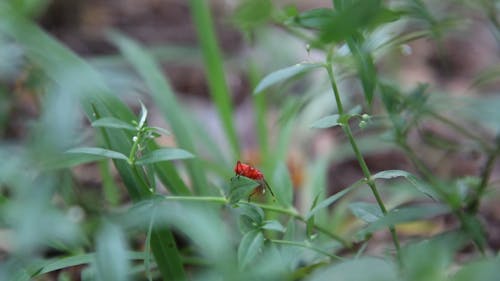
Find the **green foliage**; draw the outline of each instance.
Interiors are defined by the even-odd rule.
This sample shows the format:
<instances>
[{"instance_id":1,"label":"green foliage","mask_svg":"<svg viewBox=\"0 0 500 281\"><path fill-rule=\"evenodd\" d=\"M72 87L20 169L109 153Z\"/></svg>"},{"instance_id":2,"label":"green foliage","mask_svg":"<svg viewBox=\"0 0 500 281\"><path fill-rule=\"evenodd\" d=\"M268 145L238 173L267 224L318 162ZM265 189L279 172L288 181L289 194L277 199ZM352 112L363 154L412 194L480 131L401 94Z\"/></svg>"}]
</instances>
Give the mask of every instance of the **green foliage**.
<instances>
[{"instance_id":1,"label":"green foliage","mask_svg":"<svg viewBox=\"0 0 500 281\"><path fill-rule=\"evenodd\" d=\"M0 142L0 222L7 235L0 235L0 243L7 254L0 267L0 280L47 280L52 277L70 281L76 271L81 280L432 280L440 281L497 280L500 273L498 250L489 244L485 217L481 213L482 202L496 199L491 178L500 150L500 137L489 137L498 133L498 97L456 98L433 84L399 85L390 69L399 69L399 47L421 38L435 43L441 55L447 51L443 42L461 20L466 1L444 3L461 9L448 11L429 1L332 0L333 7L301 10L267 0L239 1L228 21L247 34L256 52L245 53L242 60L231 59L250 81L250 86L258 147L255 167L265 175L265 180L232 175L233 162L249 152L244 145L255 141L238 138L235 111L224 68L227 58L221 54L208 1L190 0L188 5L198 36L201 54L188 60L204 66L211 96L221 124L223 144L215 141L206 120L198 120L175 94L163 72L159 54L117 32L107 36L122 54L111 60L128 62L135 73L125 76L138 84L140 113L136 116L119 92L109 87L107 79L123 78L122 73L105 74L97 69L109 59L79 57L33 22L49 1L32 0L0 2L0 59L0 83L26 73L37 78L28 81L41 112L26 128L26 139ZM456 151L473 151L485 159L484 168L474 177L443 176L434 156L442 153L444 160ZM279 52L286 53L289 44L280 34L285 32L298 41L313 62L283 61L271 56L270 62L261 55L272 50L259 48L265 40L278 40ZM409 171L391 169L374 172L367 155L388 148L406 155ZM355 159L362 173L355 182L332 193L327 183L333 177L344 177L343 171L331 174L332 162ZM16 88L0 84L0 135L7 135ZM498 81L498 66L493 65L478 74L470 84L470 90L488 89ZM424 131L426 124L441 125L466 139L466 143ZM168 124L169 131L153 125L148 107L150 98ZM492 2L482 1L479 5L497 35L499 27ZM74 166L97 167L99 173L86 182ZM161 147L156 141L161 136L174 139L176 147ZM274 193L253 197L265 189L268 181ZM186 58L173 58L167 62L185 63ZM442 217L454 226L436 223ZM329 142L334 135L335 145L325 146ZM388 239L376 233L387 231ZM425 141L416 145L416 136Z\"/></svg>"}]
</instances>

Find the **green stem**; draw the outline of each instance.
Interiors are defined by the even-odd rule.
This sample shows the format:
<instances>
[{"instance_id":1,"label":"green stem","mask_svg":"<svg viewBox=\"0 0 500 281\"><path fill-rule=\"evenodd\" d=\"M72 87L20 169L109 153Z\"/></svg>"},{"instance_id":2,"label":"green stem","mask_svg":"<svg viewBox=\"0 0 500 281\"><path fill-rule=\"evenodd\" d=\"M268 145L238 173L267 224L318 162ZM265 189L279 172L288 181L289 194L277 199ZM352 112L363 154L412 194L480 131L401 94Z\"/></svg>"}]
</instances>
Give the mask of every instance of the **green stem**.
<instances>
[{"instance_id":1,"label":"green stem","mask_svg":"<svg viewBox=\"0 0 500 281\"><path fill-rule=\"evenodd\" d=\"M168 201L180 201L201 202L214 203L221 204L227 204L228 200L227 199L223 197L203 196L165 196L164 199Z\"/></svg>"},{"instance_id":2,"label":"green stem","mask_svg":"<svg viewBox=\"0 0 500 281\"><path fill-rule=\"evenodd\" d=\"M333 259L340 260L345 260L345 259L339 256L331 254L323 250L307 244L293 241L283 240L269 240L273 243L285 245L289 245L299 247L306 248L314 251L329 257Z\"/></svg>"},{"instance_id":3,"label":"green stem","mask_svg":"<svg viewBox=\"0 0 500 281\"><path fill-rule=\"evenodd\" d=\"M352 148L361 167L362 171L371 190L378 204L380 209L384 215L388 212L381 198L374 181L372 178L371 173L360 151L354 138L349 124L347 119L342 126L343 129L348 138ZM341 117L344 111L340 97L340 94L334 77L333 68L332 58L333 54L332 50L328 53L327 60L327 65L326 67L332 87L337 105L338 112ZM398 258L399 258L400 248L399 240L396 232L394 226L389 227L389 228L393 242L395 246Z\"/></svg>"}]
</instances>

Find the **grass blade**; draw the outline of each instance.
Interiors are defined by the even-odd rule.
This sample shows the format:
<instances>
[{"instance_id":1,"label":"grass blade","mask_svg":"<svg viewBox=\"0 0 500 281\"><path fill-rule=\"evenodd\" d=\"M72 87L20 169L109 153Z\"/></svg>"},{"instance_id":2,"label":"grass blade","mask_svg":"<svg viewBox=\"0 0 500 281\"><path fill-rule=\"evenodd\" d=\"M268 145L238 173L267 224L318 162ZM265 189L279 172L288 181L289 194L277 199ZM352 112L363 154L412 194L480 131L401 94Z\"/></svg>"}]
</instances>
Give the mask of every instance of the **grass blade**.
<instances>
[{"instance_id":1,"label":"grass blade","mask_svg":"<svg viewBox=\"0 0 500 281\"><path fill-rule=\"evenodd\" d=\"M230 94L227 85L224 72L223 61L214 31L214 26L209 6L209 1L199 0L189 0L191 13L197 32L204 60L205 68L211 95L219 114L220 119L224 127L225 132L231 146L233 154L233 158L239 159L240 152L239 143L233 120L233 112Z\"/></svg>"}]
</instances>

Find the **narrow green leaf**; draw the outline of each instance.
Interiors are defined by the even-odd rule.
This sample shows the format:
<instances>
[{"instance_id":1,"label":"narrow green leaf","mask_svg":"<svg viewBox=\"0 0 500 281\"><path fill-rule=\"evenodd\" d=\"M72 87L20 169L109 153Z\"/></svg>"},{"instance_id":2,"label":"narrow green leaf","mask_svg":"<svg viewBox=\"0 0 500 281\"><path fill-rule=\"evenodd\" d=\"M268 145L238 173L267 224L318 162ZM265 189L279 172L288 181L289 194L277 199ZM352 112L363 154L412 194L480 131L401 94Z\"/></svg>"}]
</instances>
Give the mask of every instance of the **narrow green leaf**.
<instances>
[{"instance_id":1,"label":"narrow green leaf","mask_svg":"<svg viewBox=\"0 0 500 281\"><path fill-rule=\"evenodd\" d=\"M137 131L137 128L130 124L126 122L116 118L112 117L103 117L92 122L91 125L94 127L115 128L120 129L124 129L132 131Z\"/></svg>"},{"instance_id":2,"label":"narrow green leaf","mask_svg":"<svg viewBox=\"0 0 500 281\"><path fill-rule=\"evenodd\" d=\"M97 160L108 159L106 158L114 159L118 159L128 161L128 157L121 153L116 151L101 148L95 147L79 147L81 148L77 148L71 149L65 152L67 154L73 154L78 155L78 154L95 156L100 158Z\"/></svg>"},{"instance_id":3,"label":"narrow green leaf","mask_svg":"<svg viewBox=\"0 0 500 281\"><path fill-rule=\"evenodd\" d=\"M398 177L407 177L411 176L411 174L405 171L401 170L385 170L387 171L382 171L377 173L372 176L373 179L390 179Z\"/></svg>"},{"instance_id":4,"label":"narrow green leaf","mask_svg":"<svg viewBox=\"0 0 500 281\"><path fill-rule=\"evenodd\" d=\"M291 206L293 199L293 185L291 177L287 166L285 162L280 161L277 165L272 178L272 186L270 186L274 191L278 201L285 206Z\"/></svg>"},{"instance_id":5,"label":"narrow green leaf","mask_svg":"<svg viewBox=\"0 0 500 281\"><path fill-rule=\"evenodd\" d=\"M139 120L138 124L138 128L143 128L146 122L148 114L148 111L144 104L140 101L139 100L141 107L141 111Z\"/></svg>"},{"instance_id":6,"label":"narrow green leaf","mask_svg":"<svg viewBox=\"0 0 500 281\"><path fill-rule=\"evenodd\" d=\"M156 162L176 160L194 158L194 155L182 149L174 148L159 148L161 149L154 150L145 154L139 159L135 163L139 165L151 164Z\"/></svg>"},{"instance_id":7,"label":"narrow green leaf","mask_svg":"<svg viewBox=\"0 0 500 281\"><path fill-rule=\"evenodd\" d=\"M208 1L190 0L189 3L191 13L191 17L195 26L204 61L205 71L210 89L210 93L217 110L227 138L233 153L233 159L239 159L240 150L239 143L235 128L233 112L232 99L228 88L223 64L223 60L216 36L210 6Z\"/></svg>"},{"instance_id":8,"label":"narrow green leaf","mask_svg":"<svg viewBox=\"0 0 500 281\"><path fill-rule=\"evenodd\" d=\"M372 57L370 53L363 49L362 45L362 40L355 40L351 38L347 40L348 46L356 61L358 73L359 74L365 98L368 104L371 104L377 82L377 75L375 65ZM357 36L362 38L361 34Z\"/></svg>"},{"instance_id":9,"label":"narrow green leaf","mask_svg":"<svg viewBox=\"0 0 500 281\"><path fill-rule=\"evenodd\" d=\"M315 217L316 216L312 215L307 219L306 224L306 233L307 237L312 237L314 228L315 221ZM315 197L310 209L310 211L314 209L316 206L317 205L320 194L317 194Z\"/></svg>"},{"instance_id":10,"label":"narrow green leaf","mask_svg":"<svg viewBox=\"0 0 500 281\"><path fill-rule=\"evenodd\" d=\"M305 11L300 14L294 18L294 23L300 26L305 28L309 28L318 30L332 23L332 19L336 14L334 10L329 8L316 8L318 9L313 9Z\"/></svg>"},{"instance_id":11,"label":"narrow green leaf","mask_svg":"<svg viewBox=\"0 0 500 281\"><path fill-rule=\"evenodd\" d=\"M171 135L171 133L167 130L163 128L154 126L152 126L147 128L148 130L152 130L157 132L166 136Z\"/></svg>"},{"instance_id":12,"label":"narrow green leaf","mask_svg":"<svg viewBox=\"0 0 500 281\"><path fill-rule=\"evenodd\" d=\"M248 199L248 197L255 188L261 185L261 184L253 180L243 176L236 176L231 179L230 188L228 198L230 204L234 204L243 199Z\"/></svg>"},{"instance_id":13,"label":"narrow green leaf","mask_svg":"<svg viewBox=\"0 0 500 281\"><path fill-rule=\"evenodd\" d=\"M364 180L360 180L355 183L349 187L329 197L322 201L315 207L311 210L308 213L305 217L306 220L310 219L313 216L320 210L327 207L335 202L351 191L356 188L362 184L366 183L365 182Z\"/></svg>"},{"instance_id":14,"label":"narrow green leaf","mask_svg":"<svg viewBox=\"0 0 500 281\"><path fill-rule=\"evenodd\" d=\"M338 122L340 116L337 114L333 114L335 115L330 115L322 118L314 122L311 126L311 128L316 128L321 129L328 128L336 126L341 126L342 124Z\"/></svg>"},{"instance_id":15,"label":"narrow green leaf","mask_svg":"<svg viewBox=\"0 0 500 281\"><path fill-rule=\"evenodd\" d=\"M238 259L240 267L243 269L249 265L256 257L261 250L264 243L264 236L260 230L254 230L245 234L242 239L238 248Z\"/></svg>"},{"instance_id":16,"label":"narrow green leaf","mask_svg":"<svg viewBox=\"0 0 500 281\"><path fill-rule=\"evenodd\" d=\"M432 204L423 204L419 206L406 207L392 210L383 217L369 225L358 234L362 236L380 229L399 224L404 223L426 219L449 213L450 209L446 205Z\"/></svg>"},{"instance_id":17,"label":"narrow green leaf","mask_svg":"<svg viewBox=\"0 0 500 281\"><path fill-rule=\"evenodd\" d=\"M297 75L317 68L324 67L324 63L300 63L295 65L278 70L269 74L263 78L254 90L254 94L257 94L274 85L280 82L284 81Z\"/></svg>"},{"instance_id":18,"label":"narrow green leaf","mask_svg":"<svg viewBox=\"0 0 500 281\"><path fill-rule=\"evenodd\" d=\"M383 213L380 211L380 207L377 205L373 203L361 202L355 202L350 204L349 203L349 208L353 214L353 215L362 220L368 223L371 223L383 217Z\"/></svg>"},{"instance_id":19,"label":"narrow green leaf","mask_svg":"<svg viewBox=\"0 0 500 281\"><path fill-rule=\"evenodd\" d=\"M238 223L240 230L244 233L248 232L252 230L257 229L263 224L265 215L261 208L253 204L243 204L236 209L239 215L238 219Z\"/></svg>"}]
</instances>

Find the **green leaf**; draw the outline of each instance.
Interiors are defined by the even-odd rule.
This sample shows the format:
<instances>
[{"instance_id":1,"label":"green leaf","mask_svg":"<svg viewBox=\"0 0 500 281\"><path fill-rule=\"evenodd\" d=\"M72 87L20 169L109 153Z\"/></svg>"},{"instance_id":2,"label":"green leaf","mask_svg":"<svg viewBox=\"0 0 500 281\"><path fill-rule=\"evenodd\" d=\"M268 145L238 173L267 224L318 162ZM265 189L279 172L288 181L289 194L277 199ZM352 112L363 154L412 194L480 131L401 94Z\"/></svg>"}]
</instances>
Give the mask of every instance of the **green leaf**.
<instances>
[{"instance_id":1,"label":"green leaf","mask_svg":"<svg viewBox=\"0 0 500 281\"><path fill-rule=\"evenodd\" d=\"M372 179L390 179L399 177L403 177L409 182L418 190L433 199L438 200L439 196L429 185L423 182L416 177L410 173L402 170L385 170L387 171L382 171L372 175Z\"/></svg>"},{"instance_id":2,"label":"green leaf","mask_svg":"<svg viewBox=\"0 0 500 281\"><path fill-rule=\"evenodd\" d=\"M146 122L148 114L148 111L144 104L140 101L139 100L141 107L141 111L139 120L138 124L138 128L143 128Z\"/></svg>"},{"instance_id":3,"label":"green leaf","mask_svg":"<svg viewBox=\"0 0 500 281\"><path fill-rule=\"evenodd\" d=\"M285 228L279 221L275 220L267 220L269 221L265 221L261 226L261 229L276 231L281 232L285 232Z\"/></svg>"},{"instance_id":4,"label":"green leaf","mask_svg":"<svg viewBox=\"0 0 500 281\"><path fill-rule=\"evenodd\" d=\"M311 209L305 217L306 220L308 220L313 216L320 210L327 207L335 202L351 191L355 188L356 188L360 185L365 183L365 181L364 180L360 180L355 183L349 187L344 189L345 190L340 191L333 195L320 202L317 206Z\"/></svg>"},{"instance_id":5,"label":"green leaf","mask_svg":"<svg viewBox=\"0 0 500 281\"><path fill-rule=\"evenodd\" d=\"M419 206L406 207L392 210L384 216L378 220L370 224L358 234L362 236L380 229L399 224L404 223L426 219L434 217L445 214L450 212L450 210L447 206L438 204L423 204Z\"/></svg>"},{"instance_id":6,"label":"green leaf","mask_svg":"<svg viewBox=\"0 0 500 281\"><path fill-rule=\"evenodd\" d=\"M342 124L338 122L339 120L340 115L338 114L334 114L322 118L314 122L311 126L311 128L316 128L321 129L328 128L336 126L342 126Z\"/></svg>"},{"instance_id":7,"label":"green leaf","mask_svg":"<svg viewBox=\"0 0 500 281\"><path fill-rule=\"evenodd\" d=\"M305 28L309 28L318 30L323 28L331 23L332 19L336 15L335 11L329 8L316 8L318 9L313 9L305 11L300 14L294 18L294 23L300 26Z\"/></svg>"},{"instance_id":8,"label":"green leaf","mask_svg":"<svg viewBox=\"0 0 500 281\"><path fill-rule=\"evenodd\" d=\"M306 222L306 233L307 237L312 237L314 228L315 220L315 216L313 215L309 217ZM316 207L320 194L317 194L315 197L310 209L310 211L314 209Z\"/></svg>"},{"instance_id":9,"label":"green leaf","mask_svg":"<svg viewBox=\"0 0 500 281\"><path fill-rule=\"evenodd\" d=\"M129 265L126 256L126 243L124 234L120 228L115 225L109 224L105 224L103 228L98 235L96 243L97 243L96 263L97 271L100 280L119 281L123 281L128 280L128 271Z\"/></svg>"},{"instance_id":10,"label":"green leaf","mask_svg":"<svg viewBox=\"0 0 500 281\"><path fill-rule=\"evenodd\" d=\"M348 39L347 42L350 50L354 57L356 61L358 73L359 74L365 98L368 104L371 104L377 82L377 75L375 65L372 57L370 53L363 49L360 40Z\"/></svg>"},{"instance_id":11,"label":"green leaf","mask_svg":"<svg viewBox=\"0 0 500 281\"><path fill-rule=\"evenodd\" d=\"M254 230L245 234L242 239L238 248L238 258L239 266L243 269L249 265L257 256L261 249L264 243L264 236L260 230Z\"/></svg>"},{"instance_id":12,"label":"green leaf","mask_svg":"<svg viewBox=\"0 0 500 281\"><path fill-rule=\"evenodd\" d=\"M182 149L174 148L159 148L161 149L154 150L145 154L139 159L135 163L139 165L151 164L163 161L167 161L183 159L187 159L194 158L194 155Z\"/></svg>"},{"instance_id":13,"label":"green leaf","mask_svg":"<svg viewBox=\"0 0 500 281\"><path fill-rule=\"evenodd\" d=\"M387 171L382 171L377 173L372 176L373 179L390 179L398 177L408 177L412 176L410 173L402 170L385 170Z\"/></svg>"},{"instance_id":14,"label":"green leaf","mask_svg":"<svg viewBox=\"0 0 500 281\"><path fill-rule=\"evenodd\" d=\"M467 281L471 280L478 281L497 281L500 274L500 256L495 256L497 257L487 258L477 261L466 264L457 272L450 279L450 281Z\"/></svg>"},{"instance_id":15,"label":"green leaf","mask_svg":"<svg viewBox=\"0 0 500 281\"><path fill-rule=\"evenodd\" d=\"M91 125L94 127L99 127L112 128L123 129L133 131L137 131L137 128L130 124L126 122L116 118L112 117L103 117L92 122Z\"/></svg>"},{"instance_id":16,"label":"green leaf","mask_svg":"<svg viewBox=\"0 0 500 281\"><path fill-rule=\"evenodd\" d=\"M172 134L169 131L163 128L154 126L149 126L151 127L147 127L147 130L150 130L155 131L166 136Z\"/></svg>"},{"instance_id":17,"label":"green leaf","mask_svg":"<svg viewBox=\"0 0 500 281\"><path fill-rule=\"evenodd\" d=\"M232 18L236 25L243 29L249 29L254 28L264 23L271 18L272 11L273 7L272 5L272 1L268 0L244 0L239 3L234 12Z\"/></svg>"},{"instance_id":18,"label":"green leaf","mask_svg":"<svg viewBox=\"0 0 500 281\"><path fill-rule=\"evenodd\" d=\"M83 159L90 159L85 157L89 156L88 155L97 157L97 160L108 159L108 158L113 159L118 159L128 161L128 157L123 154L119 152L101 148L95 147L79 147L81 148L77 148L71 149L65 152L67 154L75 154L74 158L78 156L75 155L83 155Z\"/></svg>"},{"instance_id":19,"label":"green leaf","mask_svg":"<svg viewBox=\"0 0 500 281\"><path fill-rule=\"evenodd\" d=\"M317 68L324 67L324 64L320 63L300 63L295 65L278 70L269 74L263 78L254 90L254 94L257 94L274 85L280 82L284 81L297 75Z\"/></svg>"},{"instance_id":20,"label":"green leaf","mask_svg":"<svg viewBox=\"0 0 500 281\"><path fill-rule=\"evenodd\" d=\"M355 202L350 204L349 203L349 208L353 214L355 216L368 223L371 223L383 217L383 213L381 211L379 206L373 203L359 202Z\"/></svg>"},{"instance_id":21,"label":"green leaf","mask_svg":"<svg viewBox=\"0 0 500 281\"><path fill-rule=\"evenodd\" d=\"M277 200L284 206L291 206L293 198L293 184L291 178L287 165L283 162L279 162L274 172L273 177L273 181L272 179L273 186L271 186L276 193Z\"/></svg>"},{"instance_id":22,"label":"green leaf","mask_svg":"<svg viewBox=\"0 0 500 281\"><path fill-rule=\"evenodd\" d=\"M243 204L236 209L239 215L238 222L241 231L244 233L248 232L252 230L257 229L263 224L265 216L263 210L259 207L253 204Z\"/></svg>"},{"instance_id":23,"label":"green leaf","mask_svg":"<svg viewBox=\"0 0 500 281\"><path fill-rule=\"evenodd\" d=\"M317 270L307 278L304 280L309 281L328 281L332 280L359 281L393 281L400 280L396 266L392 263L386 260L369 257L365 257L357 259L353 259L340 263L335 263L332 265Z\"/></svg>"},{"instance_id":24,"label":"green leaf","mask_svg":"<svg viewBox=\"0 0 500 281\"><path fill-rule=\"evenodd\" d=\"M235 204L240 200L245 198L245 201L255 188L262 184L243 176L236 176L231 179L230 188L228 198L230 204Z\"/></svg>"}]
</instances>

